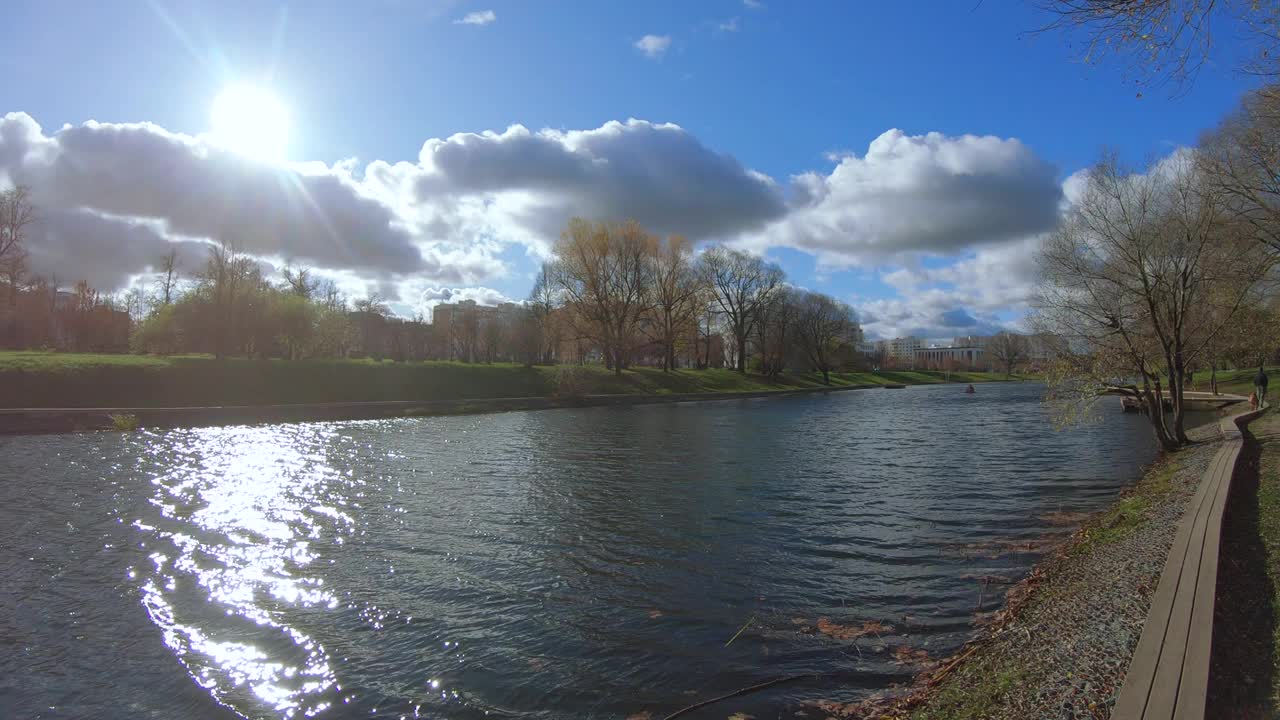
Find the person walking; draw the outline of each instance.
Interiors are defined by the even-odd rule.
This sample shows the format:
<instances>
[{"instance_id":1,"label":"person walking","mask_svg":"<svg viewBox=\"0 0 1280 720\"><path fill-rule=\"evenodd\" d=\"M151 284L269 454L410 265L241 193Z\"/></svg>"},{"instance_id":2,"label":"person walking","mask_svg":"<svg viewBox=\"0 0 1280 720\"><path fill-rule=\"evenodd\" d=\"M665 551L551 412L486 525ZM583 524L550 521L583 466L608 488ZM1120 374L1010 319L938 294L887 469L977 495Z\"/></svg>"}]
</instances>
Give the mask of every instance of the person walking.
<instances>
[{"instance_id":1,"label":"person walking","mask_svg":"<svg viewBox=\"0 0 1280 720\"><path fill-rule=\"evenodd\" d=\"M1262 365L1260 365L1258 372L1254 379L1255 392L1257 396L1259 408L1266 407L1265 401L1265 397L1268 384L1268 377Z\"/></svg>"}]
</instances>

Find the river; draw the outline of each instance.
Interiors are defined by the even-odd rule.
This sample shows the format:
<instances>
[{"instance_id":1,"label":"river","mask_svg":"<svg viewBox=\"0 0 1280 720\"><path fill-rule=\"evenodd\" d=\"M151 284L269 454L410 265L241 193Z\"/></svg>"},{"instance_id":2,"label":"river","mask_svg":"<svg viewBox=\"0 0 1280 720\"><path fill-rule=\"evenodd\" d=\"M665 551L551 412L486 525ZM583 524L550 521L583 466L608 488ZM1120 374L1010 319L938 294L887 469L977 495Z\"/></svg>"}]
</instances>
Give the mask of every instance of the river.
<instances>
[{"instance_id":1,"label":"river","mask_svg":"<svg viewBox=\"0 0 1280 720\"><path fill-rule=\"evenodd\" d=\"M968 396L956 385L653 406L575 409L454 417L0 438L0 717L253 717L623 718L647 712L655 719L693 702L781 676L811 672L841 675L785 685L717 705L697 717L772 716L814 700L851 700L912 676L905 647L945 656L972 634L975 605L994 611L1006 587L981 583L984 575L1017 579L1036 561L1040 537L1069 532L1057 519L1104 507L1156 454L1144 418L1107 407L1097 423L1060 432L1053 430L1034 384L991 384ZM871 622L885 626L853 640L846 634Z\"/></svg>"}]
</instances>

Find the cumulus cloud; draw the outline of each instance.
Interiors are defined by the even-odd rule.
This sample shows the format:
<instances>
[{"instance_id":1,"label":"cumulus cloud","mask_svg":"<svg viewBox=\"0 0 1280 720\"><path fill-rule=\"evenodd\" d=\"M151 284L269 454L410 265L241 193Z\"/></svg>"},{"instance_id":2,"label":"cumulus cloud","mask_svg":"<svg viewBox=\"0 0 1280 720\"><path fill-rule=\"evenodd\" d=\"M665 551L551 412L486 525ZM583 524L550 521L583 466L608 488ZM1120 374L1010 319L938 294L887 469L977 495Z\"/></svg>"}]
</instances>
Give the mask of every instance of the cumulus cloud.
<instances>
[{"instance_id":1,"label":"cumulus cloud","mask_svg":"<svg viewBox=\"0 0 1280 720\"><path fill-rule=\"evenodd\" d=\"M718 29L722 32L738 32L740 29L739 17L733 17L726 21L722 22L718 25Z\"/></svg>"},{"instance_id":2,"label":"cumulus cloud","mask_svg":"<svg viewBox=\"0 0 1280 720\"><path fill-rule=\"evenodd\" d=\"M748 243L781 244L814 253L827 264L845 266L904 253L949 253L973 246L1008 241L1055 226L1063 193L1055 169L1017 140L986 136L909 135L895 128L874 139L864 156L845 155L830 174L808 172L792 178L791 212Z\"/></svg>"},{"instance_id":3,"label":"cumulus cloud","mask_svg":"<svg viewBox=\"0 0 1280 720\"><path fill-rule=\"evenodd\" d=\"M1017 330L1024 329L1002 318L1002 314L1022 315L1027 310L1036 286L1038 269L1035 258L1044 241L1044 235L1038 234L1000 245L982 247L945 266L927 268L917 261L881 271L880 280L895 290L899 297L855 303L865 313L864 326L870 337L885 338L909 335L940 339L969 334L984 335L1008 329Z\"/></svg>"},{"instance_id":4,"label":"cumulus cloud","mask_svg":"<svg viewBox=\"0 0 1280 720\"><path fill-rule=\"evenodd\" d=\"M583 130L530 130L518 124L500 132L465 133L425 141L417 158L405 162L260 164L220 148L201 137L174 133L153 124L87 123L48 133L26 114L0 116L0 186L18 183L30 186L41 217L28 242L33 270L68 283L83 278L104 290L116 290L152 268L170 248L177 248L188 271L200 267L209 243L226 240L263 262L307 264L354 294L371 288L421 313L446 299L469 298L489 305L507 299L485 286L509 274L512 247L541 258L572 216L638 220L653 232L741 244L761 250L782 246L806 250L831 269L856 264L876 268L902 298L860 304L871 334L965 334L1000 325L999 313L1025 305L1034 277L1034 248L1080 183L1079 173L1058 184L1055 171L1016 140L970 136L882 134L863 155L841 154L831 171L797 174L785 185L704 144L680 126L632 119ZM946 268L919 261L930 254L960 258Z\"/></svg>"},{"instance_id":5,"label":"cumulus cloud","mask_svg":"<svg viewBox=\"0 0 1280 720\"><path fill-rule=\"evenodd\" d=\"M492 10L485 10L471 12L459 19L454 21L454 24L480 26L484 26L492 23L496 21L496 13Z\"/></svg>"},{"instance_id":6,"label":"cumulus cloud","mask_svg":"<svg viewBox=\"0 0 1280 720\"><path fill-rule=\"evenodd\" d=\"M156 125L87 123L46 136L31 117L17 112L0 119L0 172L10 183L30 185L34 201L46 218L35 231L49 236L64 232L69 223L84 225L92 215L131 219L134 232L121 232L119 223L96 238L106 259L118 254L120 264L132 256L133 249L123 246L133 238L152 238L143 227L172 236L229 241L252 255L279 254L324 267L345 267L377 272L440 271L415 245L411 231L391 209L363 193L347 173L311 168L304 171L256 163L192 137L167 132Z\"/></svg>"},{"instance_id":7,"label":"cumulus cloud","mask_svg":"<svg viewBox=\"0 0 1280 720\"><path fill-rule=\"evenodd\" d=\"M649 59L660 59L668 49L672 41L669 35L658 36L660 35L647 34L632 44L637 49Z\"/></svg>"},{"instance_id":8,"label":"cumulus cloud","mask_svg":"<svg viewBox=\"0 0 1280 720\"><path fill-rule=\"evenodd\" d=\"M483 196L489 203L440 220L451 228L483 214L489 224L507 227L536 244L536 238L556 238L570 217L634 218L656 233L680 233L692 239L725 238L763 226L787 212L781 190L771 178L746 168L733 157L712 151L679 126L631 119L627 123L610 122L595 130L533 132L517 124L502 133L458 134L444 140L430 140L423 146L413 180L416 202L458 208L458 199Z\"/></svg>"}]
</instances>

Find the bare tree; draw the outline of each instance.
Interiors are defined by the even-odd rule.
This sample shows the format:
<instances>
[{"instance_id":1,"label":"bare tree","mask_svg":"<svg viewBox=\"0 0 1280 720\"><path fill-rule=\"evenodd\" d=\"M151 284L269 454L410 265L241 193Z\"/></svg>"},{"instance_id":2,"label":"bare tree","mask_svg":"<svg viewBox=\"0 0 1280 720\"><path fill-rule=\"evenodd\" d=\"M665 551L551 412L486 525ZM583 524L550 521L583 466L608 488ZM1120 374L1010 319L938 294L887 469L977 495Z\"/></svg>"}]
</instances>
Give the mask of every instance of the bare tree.
<instances>
[{"instance_id":1,"label":"bare tree","mask_svg":"<svg viewBox=\"0 0 1280 720\"><path fill-rule=\"evenodd\" d=\"M801 347L813 368L823 374L824 384L830 385L830 371L837 369L840 348L854 335L857 324L851 307L822 293L804 292L798 300L797 330Z\"/></svg>"},{"instance_id":2,"label":"bare tree","mask_svg":"<svg viewBox=\"0 0 1280 720\"><path fill-rule=\"evenodd\" d=\"M1249 241L1222 211L1220 196L1208 190L1201 174L1190 159L1175 157L1137 174L1122 169L1113 157L1102 161L1091 171L1085 189L1064 223L1046 243L1040 259L1042 278L1033 321L1054 343L1059 359L1051 370L1050 400L1066 413L1092 402L1107 387L1139 399L1148 411L1157 440L1168 450L1185 444L1183 389L1187 367L1202 353L1235 311L1251 298L1270 265L1259 243ZM1173 414L1167 420L1164 380Z\"/></svg>"},{"instance_id":3,"label":"bare tree","mask_svg":"<svg viewBox=\"0 0 1280 720\"><path fill-rule=\"evenodd\" d=\"M1154 86L1170 82L1183 89L1193 82L1200 68L1215 57L1215 28L1222 24L1238 23L1244 30L1244 41L1252 46L1253 60L1243 69L1250 73L1275 74L1275 52L1278 45L1277 22L1280 16L1274 3L1264 3L1253 0L1039 0L1038 4L1055 18L1039 31L1064 31L1070 36L1083 37L1084 48L1080 55L1085 62L1099 62L1112 55L1126 62L1138 85Z\"/></svg>"},{"instance_id":4,"label":"bare tree","mask_svg":"<svg viewBox=\"0 0 1280 720\"><path fill-rule=\"evenodd\" d=\"M686 330L695 322L704 302L704 285L695 269L692 257L692 247L682 236L672 236L657 245L652 267L653 291L653 310L652 335L662 348L663 356L662 365L664 372L675 368L677 344Z\"/></svg>"},{"instance_id":5,"label":"bare tree","mask_svg":"<svg viewBox=\"0 0 1280 720\"><path fill-rule=\"evenodd\" d=\"M725 318L735 344L735 369L745 374L749 340L758 321L760 309L780 286L784 277L780 268L748 253L714 245L703 253L699 262L700 271L709 287L718 310Z\"/></svg>"},{"instance_id":6,"label":"bare tree","mask_svg":"<svg viewBox=\"0 0 1280 720\"><path fill-rule=\"evenodd\" d=\"M180 265L176 248L172 248L162 259L159 266L160 276L157 282L156 304L162 307L169 307L174 300L179 280L178 270Z\"/></svg>"},{"instance_id":7,"label":"bare tree","mask_svg":"<svg viewBox=\"0 0 1280 720\"><path fill-rule=\"evenodd\" d=\"M306 267L300 267L296 269L287 264L282 273L287 289L292 294L310 300L315 294L319 288L319 280L315 278L311 270Z\"/></svg>"},{"instance_id":8,"label":"bare tree","mask_svg":"<svg viewBox=\"0 0 1280 720\"><path fill-rule=\"evenodd\" d=\"M540 268L526 306L528 314L537 327L537 332L526 331L524 335L525 339L537 338L542 345L535 361L548 364L554 361L555 354L561 340L560 325L555 315L556 311L561 307L561 294L556 278L553 264L544 262Z\"/></svg>"},{"instance_id":9,"label":"bare tree","mask_svg":"<svg viewBox=\"0 0 1280 720\"><path fill-rule=\"evenodd\" d=\"M0 192L0 264L17 255L23 254L27 228L36 221L36 210L30 199L30 191L26 186L18 185Z\"/></svg>"},{"instance_id":10,"label":"bare tree","mask_svg":"<svg viewBox=\"0 0 1280 720\"><path fill-rule=\"evenodd\" d=\"M756 343L760 358L761 373L773 377L780 375L787 365L788 356L793 353L797 331L796 327L801 311L801 295L788 287L783 286L773 293L767 301L761 306L756 324Z\"/></svg>"},{"instance_id":11,"label":"bare tree","mask_svg":"<svg viewBox=\"0 0 1280 720\"><path fill-rule=\"evenodd\" d=\"M20 246L10 251L0 262L0 278L3 278L7 289L7 303L12 308L17 306L19 293L23 287L24 279L28 270L28 252Z\"/></svg>"},{"instance_id":12,"label":"bare tree","mask_svg":"<svg viewBox=\"0 0 1280 720\"><path fill-rule=\"evenodd\" d=\"M1258 89L1246 95L1238 109L1221 122L1217 128L1202 139L1202 150L1197 156L1212 187L1223 196L1224 210L1238 220L1246 224L1257 240L1266 244L1274 254L1280 255L1280 86L1272 84Z\"/></svg>"},{"instance_id":13,"label":"bare tree","mask_svg":"<svg viewBox=\"0 0 1280 720\"><path fill-rule=\"evenodd\" d=\"M992 337L988 344L986 351L997 361L1004 370L1007 379L1016 367L1027 360L1029 356L1027 342L1024 336L1008 332L1001 332Z\"/></svg>"},{"instance_id":14,"label":"bare tree","mask_svg":"<svg viewBox=\"0 0 1280 720\"><path fill-rule=\"evenodd\" d=\"M619 375L627 364L643 319L652 308L652 262L656 240L634 221L621 224L589 222L580 218L573 218L556 246L558 283L572 309L570 315L579 335L593 339L605 354L606 362Z\"/></svg>"}]
</instances>

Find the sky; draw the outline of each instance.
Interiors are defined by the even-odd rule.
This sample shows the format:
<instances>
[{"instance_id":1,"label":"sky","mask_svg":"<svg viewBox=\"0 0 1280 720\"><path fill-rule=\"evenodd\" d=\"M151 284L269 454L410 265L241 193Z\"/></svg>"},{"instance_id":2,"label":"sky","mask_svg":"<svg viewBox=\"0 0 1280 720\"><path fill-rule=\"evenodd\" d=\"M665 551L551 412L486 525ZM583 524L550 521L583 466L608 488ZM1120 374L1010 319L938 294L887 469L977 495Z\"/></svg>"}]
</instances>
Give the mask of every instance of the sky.
<instances>
[{"instance_id":1,"label":"sky","mask_svg":"<svg viewBox=\"0 0 1280 720\"><path fill-rule=\"evenodd\" d=\"M871 338L914 334L934 339L1018 328L1034 286L1036 247L1059 220L1072 181L1107 150L1137 165L1190 145L1233 107L1252 82L1229 57L1205 65L1189 88L1137 88L1118 63L1084 64L1072 37L1035 31L1052 20L1031 3L1000 0L907 3L789 2L754 0L632 3L368 0L364 2L17 1L0 27L0 186L29 185L42 218L28 242L32 269L67 283L83 278L107 292L144 282L170 247L190 272L199 267L208 242L228 239L274 272L287 264L312 267L356 298L377 291L399 315L427 314L438 301L523 299L568 218L637 219L652 231L759 252L782 266L792 283L851 303ZM1219 29L1219 46L1230 46L1230 29Z\"/></svg>"}]
</instances>

